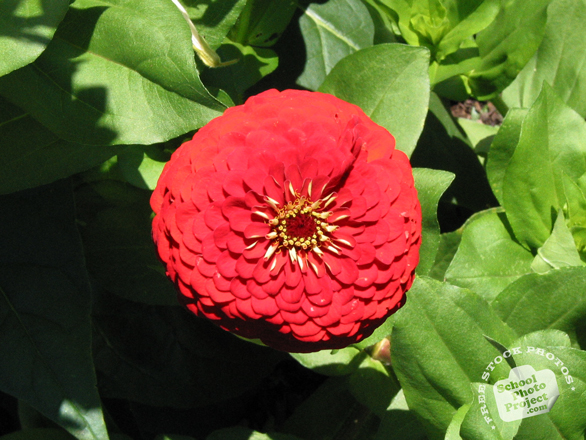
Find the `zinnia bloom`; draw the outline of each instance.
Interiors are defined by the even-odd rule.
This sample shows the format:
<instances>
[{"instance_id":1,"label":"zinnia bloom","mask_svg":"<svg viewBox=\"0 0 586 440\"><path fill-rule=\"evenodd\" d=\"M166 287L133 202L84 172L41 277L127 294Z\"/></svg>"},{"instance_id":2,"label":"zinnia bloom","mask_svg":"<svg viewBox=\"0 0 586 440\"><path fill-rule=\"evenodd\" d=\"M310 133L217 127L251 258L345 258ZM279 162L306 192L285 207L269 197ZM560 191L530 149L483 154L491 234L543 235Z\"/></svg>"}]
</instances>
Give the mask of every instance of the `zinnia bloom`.
<instances>
[{"instance_id":1,"label":"zinnia bloom","mask_svg":"<svg viewBox=\"0 0 586 440\"><path fill-rule=\"evenodd\" d=\"M418 261L421 232L421 213L410 165L405 154L395 149L395 140L388 131L374 123L356 106L329 95L316 92L270 90L250 98L244 105L230 108L199 131L176 151L164 169L150 203L156 215L153 221L153 236L161 260L166 264L167 274L177 287L180 302L195 314L209 319L222 328L247 338L258 338L271 347L292 352L307 352L344 347L365 338L404 302L405 293L411 286Z\"/></svg>"}]
</instances>

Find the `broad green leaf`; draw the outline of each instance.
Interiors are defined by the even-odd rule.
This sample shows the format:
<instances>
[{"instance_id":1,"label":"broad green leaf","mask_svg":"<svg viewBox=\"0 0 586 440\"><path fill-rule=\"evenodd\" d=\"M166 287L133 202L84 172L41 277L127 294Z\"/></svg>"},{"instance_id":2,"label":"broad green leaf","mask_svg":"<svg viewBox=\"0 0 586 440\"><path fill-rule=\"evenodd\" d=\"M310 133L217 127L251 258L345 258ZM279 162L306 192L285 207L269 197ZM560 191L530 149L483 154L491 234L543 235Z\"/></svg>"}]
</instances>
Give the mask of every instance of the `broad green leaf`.
<instances>
[{"instance_id":1,"label":"broad green leaf","mask_svg":"<svg viewBox=\"0 0 586 440\"><path fill-rule=\"evenodd\" d=\"M312 4L306 9L300 19L299 24L305 43L307 60L303 71L297 80L297 84L312 90L317 90L336 63L346 56L366 47L372 46L374 35L374 25L367 8L360 0L331 0L323 4Z\"/></svg>"},{"instance_id":2,"label":"broad green leaf","mask_svg":"<svg viewBox=\"0 0 586 440\"><path fill-rule=\"evenodd\" d=\"M547 12L547 21L543 40L535 55L517 77L515 81L503 92L503 98L509 107L530 107L540 93L543 82L549 83L563 100L581 115L586 117L586 70L583 65L586 58L586 36L582 28L586 18L586 0L556 0L551 2Z\"/></svg>"},{"instance_id":3,"label":"broad green leaf","mask_svg":"<svg viewBox=\"0 0 586 440\"><path fill-rule=\"evenodd\" d=\"M534 248L540 248L550 235L557 212L564 207L565 201L562 173L566 173L571 179L577 182L586 174L586 162L584 158L586 154L586 123L583 118L561 101L549 86L545 86L523 122L518 144L507 166L503 180L503 205L516 237L523 245Z\"/></svg>"},{"instance_id":4,"label":"broad green leaf","mask_svg":"<svg viewBox=\"0 0 586 440\"><path fill-rule=\"evenodd\" d=\"M409 293L406 305L398 311L391 339L391 355L394 370L403 388L409 408L417 413L426 428L430 439L442 438L458 408L471 402L473 395L469 384L480 380L488 362L500 353L485 339L485 335L507 345L515 338L514 332L501 321L487 302L473 292L423 277L417 277ZM505 365L498 364L494 371L509 368Z\"/></svg>"},{"instance_id":5,"label":"broad green leaf","mask_svg":"<svg viewBox=\"0 0 586 440\"><path fill-rule=\"evenodd\" d=\"M229 39L243 45L259 47L269 47L274 45L288 25L293 16L297 6L296 2L289 0L248 0L235 25L231 30L229 34Z\"/></svg>"},{"instance_id":6,"label":"broad green leaf","mask_svg":"<svg viewBox=\"0 0 586 440\"><path fill-rule=\"evenodd\" d=\"M530 2L523 0L506 0L495 20L476 36L481 61L479 65L469 76L469 85L476 99L490 99L510 84L532 57L539 46L544 35L547 16L547 6L553 0L537 0Z\"/></svg>"},{"instance_id":7,"label":"broad green leaf","mask_svg":"<svg viewBox=\"0 0 586 440\"><path fill-rule=\"evenodd\" d=\"M181 14L171 1L153 0L146 2L138 0L77 0L71 7L51 42L41 56L33 63L0 79L0 94L20 106L59 137L68 141L92 145L149 144L164 141L200 127L222 112L226 108L208 93L198 77L189 28Z\"/></svg>"},{"instance_id":8,"label":"broad green leaf","mask_svg":"<svg viewBox=\"0 0 586 440\"><path fill-rule=\"evenodd\" d=\"M389 409L381 420L379 428L374 440L428 440L426 433L415 413L406 409Z\"/></svg>"},{"instance_id":9,"label":"broad green leaf","mask_svg":"<svg viewBox=\"0 0 586 440\"><path fill-rule=\"evenodd\" d=\"M65 15L69 6L69 1L65 0L44 1L40 0L5 0L0 3L0 76L5 75L34 61L44 50L52 38L57 27Z\"/></svg>"},{"instance_id":10,"label":"broad green leaf","mask_svg":"<svg viewBox=\"0 0 586 440\"><path fill-rule=\"evenodd\" d=\"M445 277L450 283L473 290L490 302L508 285L523 275L531 272L531 264L533 260L533 255L516 241L512 234L505 214L500 210L491 209L477 214L466 223L463 229L461 243L451 263L446 272Z\"/></svg>"},{"instance_id":11,"label":"broad green leaf","mask_svg":"<svg viewBox=\"0 0 586 440\"><path fill-rule=\"evenodd\" d=\"M153 306L128 301L102 291L98 291L93 313L94 341L94 357L100 380L100 393L105 397L129 400L153 407L196 408L235 398L254 388L273 371L276 363L286 358L285 354L241 340L215 326L207 320L196 318L179 307Z\"/></svg>"},{"instance_id":12,"label":"broad green leaf","mask_svg":"<svg viewBox=\"0 0 586 440\"><path fill-rule=\"evenodd\" d=\"M570 341L562 332L551 330L533 333L523 336L513 343L510 347L518 347L522 354L515 355L516 365L528 365L537 372L548 370L554 373L559 396L550 411L538 416L523 418L515 439L524 440L532 440L538 438L545 438L555 440L580 440L584 438L584 432L586 428L586 401L584 397L586 390L586 352L569 347ZM551 397L551 388L547 387L548 392Z\"/></svg>"},{"instance_id":13,"label":"broad green leaf","mask_svg":"<svg viewBox=\"0 0 586 440\"><path fill-rule=\"evenodd\" d=\"M427 71L429 63L429 53L426 49L411 47L399 44L383 44L366 48L346 57L338 63L326 78L319 91L331 94L359 106L377 123L391 132L396 139L397 147L409 156L412 152L423 127L429 101L429 77Z\"/></svg>"},{"instance_id":14,"label":"broad green leaf","mask_svg":"<svg viewBox=\"0 0 586 440\"><path fill-rule=\"evenodd\" d=\"M472 402L462 423L460 430L463 439L486 440L513 440L518 430L521 420L506 422L500 418L494 392L494 388L492 384L475 382L471 384L473 395Z\"/></svg>"},{"instance_id":15,"label":"broad green leaf","mask_svg":"<svg viewBox=\"0 0 586 440\"><path fill-rule=\"evenodd\" d=\"M377 0L363 0L364 5L367 7L373 22L374 28L374 37L373 44L394 43L399 42L399 31L396 25L385 11L385 7L377 2Z\"/></svg>"},{"instance_id":16,"label":"broad green leaf","mask_svg":"<svg viewBox=\"0 0 586 440\"><path fill-rule=\"evenodd\" d=\"M443 196L443 200L451 201L474 212L485 209L496 204L482 166L469 141L446 108L444 104L436 94L431 93L430 105L424 128L416 148L411 157L412 166L417 167L445 170L455 174L455 179Z\"/></svg>"},{"instance_id":17,"label":"broad green leaf","mask_svg":"<svg viewBox=\"0 0 586 440\"><path fill-rule=\"evenodd\" d=\"M470 404L464 404L457 410L452 419L450 423L446 432L445 440L462 440L462 437L460 435L460 428L462 423L470 408Z\"/></svg>"},{"instance_id":18,"label":"broad green leaf","mask_svg":"<svg viewBox=\"0 0 586 440\"><path fill-rule=\"evenodd\" d=\"M501 127L484 124L479 121L475 121L470 119L458 118L458 123L462 128L466 134L470 141L476 152L479 153L479 144L488 138L494 137L499 131Z\"/></svg>"},{"instance_id":19,"label":"broad green leaf","mask_svg":"<svg viewBox=\"0 0 586 440\"><path fill-rule=\"evenodd\" d=\"M183 3L199 34L203 37L212 49L216 49L223 43L224 39L237 20L239 16L242 12L247 2L246 0L228 0L212 2L201 0L182 0ZM228 61L230 58L222 58L223 61Z\"/></svg>"},{"instance_id":20,"label":"broad green leaf","mask_svg":"<svg viewBox=\"0 0 586 440\"><path fill-rule=\"evenodd\" d=\"M109 291L132 301L158 305L177 305L176 291L165 275L165 270L157 256L151 236L151 210L149 204L150 193L111 179L82 186L76 192L78 216L88 270L97 283Z\"/></svg>"},{"instance_id":21,"label":"broad green leaf","mask_svg":"<svg viewBox=\"0 0 586 440\"><path fill-rule=\"evenodd\" d=\"M520 109L514 108L509 111L504 119L501 127L492 142L488 153L486 165L486 170L489 182L495 196L501 205L503 205L502 187L505 171L519 141L522 123L527 113L527 109Z\"/></svg>"},{"instance_id":22,"label":"broad green leaf","mask_svg":"<svg viewBox=\"0 0 586 440\"><path fill-rule=\"evenodd\" d=\"M137 146L129 148L117 155L117 166L121 174L126 181L139 188L143 189L154 190L164 167L170 158L170 154L166 154L159 146Z\"/></svg>"},{"instance_id":23,"label":"broad green leaf","mask_svg":"<svg viewBox=\"0 0 586 440\"><path fill-rule=\"evenodd\" d=\"M243 427L230 427L232 428L227 428L216 431L206 437L206 440L302 440L297 437L289 434L276 433L262 433ZM171 437L169 440L173 440Z\"/></svg>"},{"instance_id":24,"label":"broad green leaf","mask_svg":"<svg viewBox=\"0 0 586 440\"><path fill-rule=\"evenodd\" d=\"M445 281L445 274L455 255L461 242L462 234L461 230L441 234L435 261L428 274L432 278L441 281Z\"/></svg>"},{"instance_id":25,"label":"broad green leaf","mask_svg":"<svg viewBox=\"0 0 586 440\"><path fill-rule=\"evenodd\" d=\"M69 181L61 181L53 185L14 194L2 196L2 209L0 213L0 243L0 328L0 390L24 401L44 415L67 430L79 440L103 440L108 438L96 385L96 379L91 356L90 287L84 264L81 244L75 222L73 197Z\"/></svg>"},{"instance_id":26,"label":"broad green leaf","mask_svg":"<svg viewBox=\"0 0 586 440\"><path fill-rule=\"evenodd\" d=\"M538 273L544 273L552 269L558 269L562 267L577 266L584 266L581 260L571 233L567 225L562 211L560 211L554 225L552 233L541 248L537 249L537 254L531 266L533 270Z\"/></svg>"},{"instance_id":27,"label":"broad green leaf","mask_svg":"<svg viewBox=\"0 0 586 440\"><path fill-rule=\"evenodd\" d=\"M390 405L392 400L401 388L397 380L386 368L382 363L367 356L363 360L358 369L348 377L348 388L357 401L369 408L374 413L380 417L384 417L387 409Z\"/></svg>"},{"instance_id":28,"label":"broad green leaf","mask_svg":"<svg viewBox=\"0 0 586 440\"><path fill-rule=\"evenodd\" d=\"M586 318L586 267L570 267L551 271L544 274L528 274L518 279L501 292L492 303L493 308L503 321L521 335L544 329L557 329L571 334L577 326L581 326Z\"/></svg>"},{"instance_id":29,"label":"broad green leaf","mask_svg":"<svg viewBox=\"0 0 586 440\"><path fill-rule=\"evenodd\" d=\"M367 356L367 354L353 347L349 347L339 350L324 350L312 353L290 353L290 355L305 367L311 369L315 372L329 376L343 376L353 373Z\"/></svg>"},{"instance_id":30,"label":"broad green leaf","mask_svg":"<svg viewBox=\"0 0 586 440\"><path fill-rule=\"evenodd\" d=\"M99 147L68 142L60 139L23 110L14 106L0 97L0 177L0 194L4 194L54 182L55 181L89 169L103 162L125 148L125 146Z\"/></svg>"},{"instance_id":31,"label":"broad green leaf","mask_svg":"<svg viewBox=\"0 0 586 440\"><path fill-rule=\"evenodd\" d=\"M437 206L440 198L455 178L454 174L448 172L429 169L417 168L413 170L418 197L421 204L422 214L422 241L420 251L420 259L416 271L418 275L428 275L429 272L435 261L440 240L440 230L437 218Z\"/></svg>"},{"instance_id":32,"label":"broad green leaf","mask_svg":"<svg viewBox=\"0 0 586 440\"><path fill-rule=\"evenodd\" d=\"M229 66L216 69L208 69L202 72L202 81L209 87L213 87L220 88L228 93L233 101L237 103L242 103L243 99L243 95L246 90L267 75L273 72L278 67L278 58L276 53L270 49L264 48L255 48L251 46L243 46L237 43L227 41L220 47L217 52L223 60L238 60L238 62Z\"/></svg>"}]
</instances>

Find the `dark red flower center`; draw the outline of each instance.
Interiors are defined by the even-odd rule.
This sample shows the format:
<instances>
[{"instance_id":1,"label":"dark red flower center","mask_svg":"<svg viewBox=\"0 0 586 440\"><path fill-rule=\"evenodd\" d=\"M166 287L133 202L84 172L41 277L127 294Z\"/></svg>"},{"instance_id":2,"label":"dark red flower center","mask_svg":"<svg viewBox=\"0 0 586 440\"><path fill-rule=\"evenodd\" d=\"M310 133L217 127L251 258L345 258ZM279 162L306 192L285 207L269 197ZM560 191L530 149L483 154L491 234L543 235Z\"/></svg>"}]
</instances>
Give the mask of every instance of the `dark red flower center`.
<instances>
[{"instance_id":1,"label":"dark red flower center","mask_svg":"<svg viewBox=\"0 0 586 440\"><path fill-rule=\"evenodd\" d=\"M292 216L285 221L285 227L288 234L294 237L304 238L308 238L316 234L317 229L315 221L315 218L307 214L298 214Z\"/></svg>"},{"instance_id":2,"label":"dark red flower center","mask_svg":"<svg viewBox=\"0 0 586 440\"><path fill-rule=\"evenodd\" d=\"M305 250L310 250L319 248L322 244L329 241L329 233L335 229L329 226L326 220L331 213L326 211L321 213L321 210L323 201L313 202L307 197L297 195L295 200L288 203L282 206L278 206L271 199L271 204L276 212L276 216L269 223L272 227L272 231L267 237L274 240L274 246L288 249Z\"/></svg>"}]
</instances>

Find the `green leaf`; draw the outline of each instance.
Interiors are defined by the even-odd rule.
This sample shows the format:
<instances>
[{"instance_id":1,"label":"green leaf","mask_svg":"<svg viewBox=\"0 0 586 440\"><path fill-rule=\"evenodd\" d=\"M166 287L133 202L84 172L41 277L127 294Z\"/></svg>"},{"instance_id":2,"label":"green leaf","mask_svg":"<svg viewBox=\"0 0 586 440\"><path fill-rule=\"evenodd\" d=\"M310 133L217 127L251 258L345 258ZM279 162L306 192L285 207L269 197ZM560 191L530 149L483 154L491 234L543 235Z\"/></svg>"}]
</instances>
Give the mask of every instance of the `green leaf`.
<instances>
[{"instance_id":1,"label":"green leaf","mask_svg":"<svg viewBox=\"0 0 586 440\"><path fill-rule=\"evenodd\" d=\"M239 60L235 64L217 69L207 69L202 74L202 79L206 86L220 88L228 93L234 102L239 103L243 101L242 96L247 89L258 82L265 76L273 72L278 67L278 57L276 53L270 49L262 48L254 48L250 46L243 46L237 43L226 41L218 50L217 52L223 60Z\"/></svg>"},{"instance_id":2,"label":"green leaf","mask_svg":"<svg viewBox=\"0 0 586 440\"><path fill-rule=\"evenodd\" d=\"M422 241L420 251L420 259L416 271L418 275L428 275L430 270L434 263L437 253L440 240L440 230L437 218L437 206L440 198L453 181L455 176L451 173L443 171L428 169L417 168L413 170L418 197L421 204L422 214Z\"/></svg>"},{"instance_id":3,"label":"green leaf","mask_svg":"<svg viewBox=\"0 0 586 440\"><path fill-rule=\"evenodd\" d=\"M149 204L150 193L110 179L90 185L81 186L76 193L76 197L80 230L83 240L88 270L98 283L107 290L129 300L156 305L177 305L176 292L172 284L165 275L165 270L157 256L151 235L151 210Z\"/></svg>"},{"instance_id":4,"label":"green leaf","mask_svg":"<svg viewBox=\"0 0 586 440\"><path fill-rule=\"evenodd\" d=\"M125 146L98 147L63 141L21 109L14 106L0 97L0 176L0 195L50 183L55 181L89 169L103 162L125 148Z\"/></svg>"},{"instance_id":5,"label":"green leaf","mask_svg":"<svg viewBox=\"0 0 586 440\"><path fill-rule=\"evenodd\" d=\"M374 35L374 25L367 8L360 0L331 0L323 4L311 4L304 12L299 21L300 28L305 42L307 62L302 73L297 80L297 84L312 90L318 89L337 62L360 49L372 46Z\"/></svg>"},{"instance_id":6,"label":"green leaf","mask_svg":"<svg viewBox=\"0 0 586 440\"><path fill-rule=\"evenodd\" d=\"M0 79L0 94L19 105L63 140L90 145L149 144L164 141L200 127L221 113L226 108L208 93L199 79L195 64L189 28L181 14L172 2L163 0L142 1L138 0L122 1L77 0L71 7L51 42L41 56L33 63Z\"/></svg>"},{"instance_id":7,"label":"green leaf","mask_svg":"<svg viewBox=\"0 0 586 440\"><path fill-rule=\"evenodd\" d=\"M343 376L353 373L367 356L367 354L353 347L349 347L339 350L324 350L312 353L290 353L290 355L305 367L311 369L317 373L329 376Z\"/></svg>"},{"instance_id":8,"label":"green leaf","mask_svg":"<svg viewBox=\"0 0 586 440\"><path fill-rule=\"evenodd\" d=\"M163 152L159 146L147 146L141 147L137 146L125 150L117 155L117 166L121 174L126 181L139 188L143 189L154 190L158 180L166 163L170 159L170 155Z\"/></svg>"},{"instance_id":9,"label":"green leaf","mask_svg":"<svg viewBox=\"0 0 586 440\"><path fill-rule=\"evenodd\" d=\"M201 0L182 0L190 17L197 29L199 34L203 37L212 49L217 49L223 42L229 31L233 27L244 8L247 2L246 0L227 0L212 2ZM230 58L221 58L226 62Z\"/></svg>"},{"instance_id":10,"label":"green leaf","mask_svg":"<svg viewBox=\"0 0 586 440\"><path fill-rule=\"evenodd\" d=\"M69 0L58 0L47 2L36 0L7 0L0 3L0 76L5 75L34 61L44 50L52 38L57 27L65 15L69 6Z\"/></svg>"},{"instance_id":11,"label":"green leaf","mask_svg":"<svg viewBox=\"0 0 586 440\"><path fill-rule=\"evenodd\" d=\"M523 418L515 439L524 440L532 440L538 438L545 438L555 440L579 440L584 438L584 431L586 427L586 402L583 397L586 392L586 352L568 347L570 342L566 335L559 331L549 330L523 336L513 343L510 347L519 347L520 354L514 356L518 365L528 365L538 372L549 370L554 373L559 396L549 412L532 417Z\"/></svg>"},{"instance_id":12,"label":"green leaf","mask_svg":"<svg viewBox=\"0 0 586 440\"><path fill-rule=\"evenodd\" d=\"M586 19L586 0L554 0L547 10L547 21L543 40L535 55L520 73L515 80L503 93L503 98L509 107L530 107L539 95L543 82L550 84L562 99L582 116L586 116L586 102L584 98L586 91L586 71L584 65L586 46L586 36L582 29L583 24Z\"/></svg>"},{"instance_id":13,"label":"green leaf","mask_svg":"<svg viewBox=\"0 0 586 440\"><path fill-rule=\"evenodd\" d=\"M586 316L586 267L572 267L556 270L552 270L544 274L527 274L511 284L496 297L492 304L495 311L501 318L505 322L520 335L544 329L557 329L572 334L575 328L582 325Z\"/></svg>"},{"instance_id":14,"label":"green leaf","mask_svg":"<svg viewBox=\"0 0 586 440\"><path fill-rule=\"evenodd\" d=\"M510 226L505 215L501 210L491 209L477 214L468 221L463 228L461 243L445 275L446 279L453 284L471 289L485 298L489 302L508 285L523 275L531 272L531 264L534 258L532 254L518 243L511 233Z\"/></svg>"},{"instance_id":15,"label":"green leaf","mask_svg":"<svg viewBox=\"0 0 586 440\"><path fill-rule=\"evenodd\" d=\"M445 274L455 255L461 242L462 232L460 230L442 234L441 233L438 249L434 263L434 264L427 275L441 282L445 280Z\"/></svg>"},{"instance_id":16,"label":"green leaf","mask_svg":"<svg viewBox=\"0 0 586 440\"><path fill-rule=\"evenodd\" d=\"M494 137L499 132L500 128L499 126L493 126L481 123L482 122L463 118L458 118L458 123L463 129L470 141L476 152L479 153L479 146L486 140Z\"/></svg>"},{"instance_id":17,"label":"green leaf","mask_svg":"<svg viewBox=\"0 0 586 440\"><path fill-rule=\"evenodd\" d=\"M70 182L62 181L53 185L2 197L0 240L0 327L0 389L24 401L80 439L104 440L108 436L102 414L91 355L90 298L90 286L84 266L81 244L75 225L74 206Z\"/></svg>"},{"instance_id":18,"label":"green leaf","mask_svg":"<svg viewBox=\"0 0 586 440\"><path fill-rule=\"evenodd\" d=\"M462 437L460 435L460 428L462 423L470 408L470 404L464 404L457 410L452 419L450 423L446 432L445 440L462 440Z\"/></svg>"},{"instance_id":19,"label":"green leaf","mask_svg":"<svg viewBox=\"0 0 586 440\"><path fill-rule=\"evenodd\" d=\"M373 440L427 440L428 438L420 421L412 411L401 409L389 409L383 417L377 434Z\"/></svg>"},{"instance_id":20,"label":"green leaf","mask_svg":"<svg viewBox=\"0 0 586 440\"><path fill-rule=\"evenodd\" d=\"M346 57L337 64L327 77L319 90L331 94L359 106L377 123L391 132L396 139L397 147L409 156L414 149L422 129L429 101L429 77L427 71L429 63L429 53L426 49L411 47L399 44L383 44L366 48Z\"/></svg>"},{"instance_id":21,"label":"green leaf","mask_svg":"<svg viewBox=\"0 0 586 440\"><path fill-rule=\"evenodd\" d=\"M348 388L357 401L369 408L374 413L382 418L386 413L387 408L390 406L392 400L401 388L397 380L386 368L382 363L368 356L364 358L357 371L348 377Z\"/></svg>"},{"instance_id":22,"label":"green leaf","mask_svg":"<svg viewBox=\"0 0 586 440\"><path fill-rule=\"evenodd\" d=\"M485 28L493 21L500 9L500 1L494 0L475 0L469 1L447 0L379 0L398 16L398 24L402 35L409 44L425 46L432 51L433 59L439 61L458 50L465 41Z\"/></svg>"},{"instance_id":23,"label":"green leaf","mask_svg":"<svg viewBox=\"0 0 586 440\"><path fill-rule=\"evenodd\" d=\"M539 46L544 35L547 16L547 7L552 0L537 0L529 3L524 0L506 0L495 20L475 37L478 45L481 61L479 65L469 76L469 85L476 99L490 99L510 84L532 57Z\"/></svg>"},{"instance_id":24,"label":"green leaf","mask_svg":"<svg viewBox=\"0 0 586 440\"><path fill-rule=\"evenodd\" d=\"M243 45L259 47L269 47L276 43L283 32L287 27L293 16L297 6L296 2L289 0L248 0L246 5L238 19L235 26L231 30L229 34L229 39Z\"/></svg>"},{"instance_id":25,"label":"green leaf","mask_svg":"<svg viewBox=\"0 0 586 440\"><path fill-rule=\"evenodd\" d=\"M549 86L545 85L542 92L523 122L518 144L507 166L503 180L503 204L516 237L523 245L534 248L540 248L550 235L558 210L564 207L565 201L562 173L566 173L571 179L577 182L586 172L586 163L584 159L586 152L586 123L583 118L561 101Z\"/></svg>"},{"instance_id":26,"label":"green leaf","mask_svg":"<svg viewBox=\"0 0 586 440\"><path fill-rule=\"evenodd\" d=\"M491 144L487 157L486 170L489 182L495 196L501 205L503 205L502 189L505 172L518 143L521 132L522 123L527 114L527 109L523 109L511 108L502 122L503 123Z\"/></svg>"},{"instance_id":27,"label":"green leaf","mask_svg":"<svg viewBox=\"0 0 586 440\"><path fill-rule=\"evenodd\" d=\"M444 0L443 3L447 9L447 16L450 23L450 30L446 33L438 44L437 59L442 59L446 56L457 51L465 40L481 31L491 24L499 12L501 5L500 0L475 0L471 1L453 0Z\"/></svg>"},{"instance_id":28,"label":"green leaf","mask_svg":"<svg viewBox=\"0 0 586 440\"><path fill-rule=\"evenodd\" d=\"M153 407L171 407L179 409L199 408L229 399L233 399L254 388L273 371L276 363L286 358L285 354L241 340L215 326L207 320L197 318L179 307L154 306L128 301L99 290L93 312L94 340L94 357L99 377L100 393L105 397L128 400Z\"/></svg>"},{"instance_id":29,"label":"green leaf","mask_svg":"<svg viewBox=\"0 0 586 440\"><path fill-rule=\"evenodd\" d=\"M554 226L553 231L542 247L537 250L537 254L531 266L533 270L538 273L544 273L552 269L558 269L562 267L575 266L584 266L581 260L571 233L568 228L562 211L560 211Z\"/></svg>"},{"instance_id":30,"label":"green leaf","mask_svg":"<svg viewBox=\"0 0 586 440\"><path fill-rule=\"evenodd\" d=\"M493 385L485 383L472 383L473 400L460 428L460 433L464 439L487 440L514 440L522 420L517 420L510 422L505 422L500 418L496 401Z\"/></svg>"},{"instance_id":31,"label":"green leaf","mask_svg":"<svg viewBox=\"0 0 586 440\"><path fill-rule=\"evenodd\" d=\"M417 277L409 293L406 305L398 311L391 339L391 355L394 370L402 386L410 409L416 412L426 428L431 439L442 438L458 408L472 401L471 383L480 380L487 363L500 353L484 338L485 334L505 344L512 342L516 335L498 317L487 302L473 292L423 277ZM497 366L495 370L507 369L506 363Z\"/></svg>"}]
</instances>

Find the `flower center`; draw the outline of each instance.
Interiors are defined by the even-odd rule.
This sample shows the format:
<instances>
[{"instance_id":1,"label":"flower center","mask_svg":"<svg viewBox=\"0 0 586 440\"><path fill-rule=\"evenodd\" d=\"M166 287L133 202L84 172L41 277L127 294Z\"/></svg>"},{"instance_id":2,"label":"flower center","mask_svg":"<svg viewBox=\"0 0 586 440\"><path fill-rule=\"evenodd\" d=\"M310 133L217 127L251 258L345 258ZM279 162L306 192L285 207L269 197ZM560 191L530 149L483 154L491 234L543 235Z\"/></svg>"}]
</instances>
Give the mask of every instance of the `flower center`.
<instances>
[{"instance_id":1,"label":"flower center","mask_svg":"<svg viewBox=\"0 0 586 440\"><path fill-rule=\"evenodd\" d=\"M319 203L314 203L306 197L302 196L296 198L296 200L288 203L277 211L277 215L273 221L273 229L275 236L283 247L290 248L294 247L298 249L311 249L319 245L320 242L328 239L324 232L324 227L327 223L322 221L324 214L315 211L319 207Z\"/></svg>"}]
</instances>

